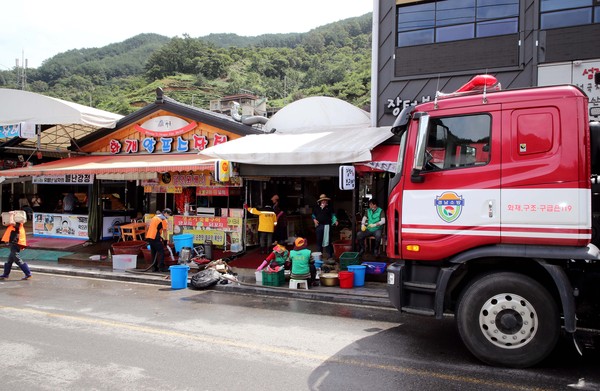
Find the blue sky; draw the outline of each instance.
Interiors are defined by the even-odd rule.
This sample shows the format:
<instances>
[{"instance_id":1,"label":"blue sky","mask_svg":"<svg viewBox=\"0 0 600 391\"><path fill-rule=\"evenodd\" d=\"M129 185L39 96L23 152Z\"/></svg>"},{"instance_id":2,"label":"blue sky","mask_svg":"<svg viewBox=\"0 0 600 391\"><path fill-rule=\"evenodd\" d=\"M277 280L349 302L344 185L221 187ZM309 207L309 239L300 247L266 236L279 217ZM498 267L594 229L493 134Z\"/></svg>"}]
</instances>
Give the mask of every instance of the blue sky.
<instances>
[{"instance_id":1,"label":"blue sky","mask_svg":"<svg viewBox=\"0 0 600 391\"><path fill-rule=\"evenodd\" d=\"M373 10L373 0L303 0L294 2L285 0L239 0L217 1L197 0L193 2L177 0L164 1L150 0L105 0L101 2L82 2L78 0L31 0L27 1L10 1L3 5L3 22L0 37L0 70L14 69L16 58L22 67L22 59L28 59L28 68L37 68L46 60L59 53L74 49L102 47L111 43L120 42L141 33L155 33L169 37L188 35L192 37L199 37L214 33L235 33L242 36L253 36L270 33L306 32L314 28L344 19L363 15Z\"/></svg>"}]
</instances>

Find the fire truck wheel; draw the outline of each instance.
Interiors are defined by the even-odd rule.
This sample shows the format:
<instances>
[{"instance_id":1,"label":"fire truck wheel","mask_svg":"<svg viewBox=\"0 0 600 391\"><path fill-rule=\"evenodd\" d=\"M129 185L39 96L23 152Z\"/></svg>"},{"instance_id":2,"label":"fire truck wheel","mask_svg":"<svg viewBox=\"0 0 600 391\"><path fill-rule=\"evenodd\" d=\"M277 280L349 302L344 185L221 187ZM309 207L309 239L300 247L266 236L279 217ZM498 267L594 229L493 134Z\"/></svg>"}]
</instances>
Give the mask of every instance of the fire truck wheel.
<instances>
[{"instance_id":1,"label":"fire truck wheel","mask_svg":"<svg viewBox=\"0 0 600 391\"><path fill-rule=\"evenodd\" d=\"M560 331L559 313L554 299L544 287L536 281L526 276L510 272L499 272L485 275L471 283L462 293L456 314L457 327L463 341L472 354L482 361L491 365L521 368L532 366L539 362L552 352L557 342Z\"/></svg>"}]
</instances>

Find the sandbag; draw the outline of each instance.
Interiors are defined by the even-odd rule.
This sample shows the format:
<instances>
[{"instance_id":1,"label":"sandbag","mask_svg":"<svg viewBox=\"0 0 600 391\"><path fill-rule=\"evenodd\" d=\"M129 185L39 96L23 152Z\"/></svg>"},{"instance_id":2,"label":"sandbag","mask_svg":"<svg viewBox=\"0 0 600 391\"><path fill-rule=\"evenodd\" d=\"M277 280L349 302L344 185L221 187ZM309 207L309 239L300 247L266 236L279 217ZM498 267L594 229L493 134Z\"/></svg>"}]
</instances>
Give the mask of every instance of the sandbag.
<instances>
[{"instance_id":1,"label":"sandbag","mask_svg":"<svg viewBox=\"0 0 600 391\"><path fill-rule=\"evenodd\" d=\"M216 270L212 268L208 268L192 275L190 282L189 287L193 289L205 289L214 285L216 285L221 278L221 274Z\"/></svg>"},{"instance_id":2,"label":"sandbag","mask_svg":"<svg viewBox=\"0 0 600 391\"><path fill-rule=\"evenodd\" d=\"M14 225L20 223L26 223L27 221L27 216L25 211L21 210L15 210L17 211L2 212L1 214L2 220L2 224L3 226Z\"/></svg>"}]
</instances>

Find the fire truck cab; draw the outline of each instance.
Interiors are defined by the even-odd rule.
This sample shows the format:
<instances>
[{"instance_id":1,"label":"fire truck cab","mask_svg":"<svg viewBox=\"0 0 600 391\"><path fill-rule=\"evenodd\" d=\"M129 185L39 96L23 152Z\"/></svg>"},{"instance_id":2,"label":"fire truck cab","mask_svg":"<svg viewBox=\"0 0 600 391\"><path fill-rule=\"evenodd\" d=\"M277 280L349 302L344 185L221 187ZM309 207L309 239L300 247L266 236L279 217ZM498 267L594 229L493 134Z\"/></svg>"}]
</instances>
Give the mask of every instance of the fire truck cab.
<instances>
[{"instance_id":1,"label":"fire truck cab","mask_svg":"<svg viewBox=\"0 0 600 391\"><path fill-rule=\"evenodd\" d=\"M600 329L600 251L592 242L592 170L590 146L593 142L588 120L586 95L576 87L567 85L502 91L494 76L480 75L454 93L437 95L434 101L405 108L391 130L400 137L399 173L392 180L387 213L388 257L398 260L388 268L388 294L394 306L404 312L441 317L446 313L454 313L461 337L468 348L477 357L488 364L515 367L526 367L538 363L553 350L561 332L575 333L579 322L596 329Z\"/></svg>"}]
</instances>

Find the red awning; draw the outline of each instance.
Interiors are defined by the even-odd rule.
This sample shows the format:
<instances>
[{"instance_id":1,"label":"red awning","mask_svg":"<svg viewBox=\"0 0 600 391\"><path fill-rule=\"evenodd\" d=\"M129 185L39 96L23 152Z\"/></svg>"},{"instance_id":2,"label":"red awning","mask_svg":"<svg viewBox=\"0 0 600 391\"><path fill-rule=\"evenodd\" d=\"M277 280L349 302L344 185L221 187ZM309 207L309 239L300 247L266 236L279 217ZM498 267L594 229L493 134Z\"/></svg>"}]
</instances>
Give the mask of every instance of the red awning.
<instances>
[{"instance_id":1,"label":"red awning","mask_svg":"<svg viewBox=\"0 0 600 391\"><path fill-rule=\"evenodd\" d=\"M391 172L396 173L397 161L398 160L399 144L386 145L377 145L371 152L372 156L372 160L368 162L355 163L355 168L358 173L374 172Z\"/></svg>"},{"instance_id":2,"label":"red awning","mask_svg":"<svg viewBox=\"0 0 600 391\"><path fill-rule=\"evenodd\" d=\"M9 177L80 174L118 174L152 172L156 173L161 172L191 171L202 170L214 170L214 160L194 154L141 154L139 155L93 155L72 157L28 167L0 171L0 176Z\"/></svg>"}]
</instances>

